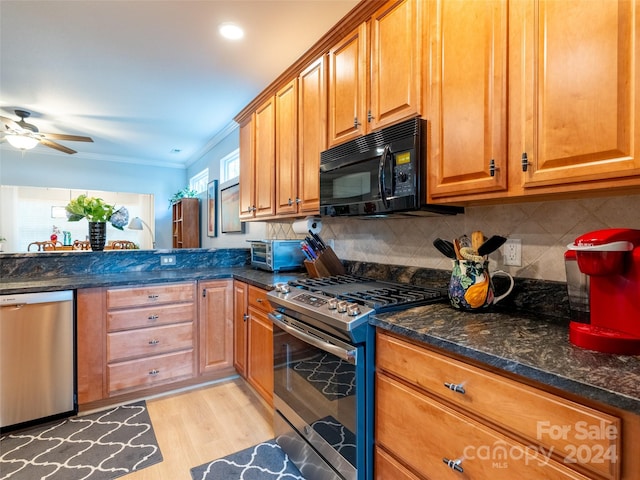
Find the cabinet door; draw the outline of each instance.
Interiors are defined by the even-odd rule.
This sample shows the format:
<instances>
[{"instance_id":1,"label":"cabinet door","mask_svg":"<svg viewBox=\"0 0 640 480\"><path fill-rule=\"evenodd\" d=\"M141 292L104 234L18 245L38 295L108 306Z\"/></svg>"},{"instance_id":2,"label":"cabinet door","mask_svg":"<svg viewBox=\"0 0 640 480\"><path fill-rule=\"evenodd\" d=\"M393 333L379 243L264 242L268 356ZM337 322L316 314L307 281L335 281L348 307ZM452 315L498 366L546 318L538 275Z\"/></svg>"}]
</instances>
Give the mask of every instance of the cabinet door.
<instances>
[{"instance_id":1,"label":"cabinet door","mask_svg":"<svg viewBox=\"0 0 640 480\"><path fill-rule=\"evenodd\" d=\"M299 213L319 214L319 176L320 154L327 148L327 130L326 126L327 116L327 101L326 97L327 83L326 68L327 58L323 56L308 67L300 74L298 84L299 91L298 112L298 197L300 201L298 208Z\"/></svg>"},{"instance_id":2,"label":"cabinet door","mask_svg":"<svg viewBox=\"0 0 640 480\"><path fill-rule=\"evenodd\" d=\"M371 81L370 100L369 131L389 125L405 118L420 114L422 82L422 46L424 42L422 35L423 28L422 15L427 3L419 0L400 0L387 5L374 14L371 23L371 68L370 77Z\"/></svg>"},{"instance_id":3,"label":"cabinet door","mask_svg":"<svg viewBox=\"0 0 640 480\"><path fill-rule=\"evenodd\" d=\"M255 111L255 169L253 173L255 181L255 217L274 216L275 210L275 98L271 97Z\"/></svg>"},{"instance_id":4,"label":"cabinet door","mask_svg":"<svg viewBox=\"0 0 640 480\"><path fill-rule=\"evenodd\" d=\"M294 79L276 93L275 99L276 119L275 131L276 139L276 214L291 214L297 212L297 175L298 160L297 143L298 137L297 126L297 106L298 94L297 79Z\"/></svg>"},{"instance_id":5,"label":"cabinet door","mask_svg":"<svg viewBox=\"0 0 640 480\"><path fill-rule=\"evenodd\" d=\"M248 352L248 381L268 403L269 405L273 405L273 387L274 375L273 371L274 367L273 362L273 340L272 336L273 328L272 324L264 312L264 311L249 306Z\"/></svg>"},{"instance_id":6,"label":"cabinet door","mask_svg":"<svg viewBox=\"0 0 640 480\"><path fill-rule=\"evenodd\" d=\"M239 195L240 219L250 219L254 216L255 198L255 172L254 127L254 115L250 115L240 126L239 131L239 152L240 170Z\"/></svg>"},{"instance_id":7,"label":"cabinet door","mask_svg":"<svg viewBox=\"0 0 640 480\"><path fill-rule=\"evenodd\" d=\"M524 187L565 184L621 177L640 174L640 87L638 61L640 42L640 6L637 1L595 0L550 0L543 2L516 2L512 9L514 26L513 65L511 72L514 149L512 153L516 162L525 151L530 163L526 173L522 174Z\"/></svg>"},{"instance_id":8,"label":"cabinet door","mask_svg":"<svg viewBox=\"0 0 640 480\"><path fill-rule=\"evenodd\" d=\"M507 187L507 50L508 31L507 2L499 0L472 2L461 0L439 0L431 4L429 33L431 49L429 80L429 109L427 117L431 123L432 131L429 148L429 198L433 200L449 196L495 191L504 191ZM491 163L495 168L492 176Z\"/></svg>"},{"instance_id":9,"label":"cabinet door","mask_svg":"<svg viewBox=\"0 0 640 480\"><path fill-rule=\"evenodd\" d=\"M238 281L234 281L233 303L234 307L234 367L241 376L246 378L247 372L247 350L248 310L248 288L246 284Z\"/></svg>"},{"instance_id":10,"label":"cabinet door","mask_svg":"<svg viewBox=\"0 0 640 480\"><path fill-rule=\"evenodd\" d=\"M368 65L367 58L367 24L363 23L349 34L329 52L329 68L330 72L329 85L329 147L338 144L363 134L366 130L366 101L367 71Z\"/></svg>"},{"instance_id":11,"label":"cabinet door","mask_svg":"<svg viewBox=\"0 0 640 480\"><path fill-rule=\"evenodd\" d=\"M78 404L81 405L105 398L103 379L105 370L105 341L106 333L105 329L106 299L104 288L89 288L87 289L78 289L76 294L77 342L77 378Z\"/></svg>"},{"instance_id":12,"label":"cabinet door","mask_svg":"<svg viewBox=\"0 0 640 480\"><path fill-rule=\"evenodd\" d=\"M199 333L200 358L199 367L200 374L216 371L233 365L233 342L232 335L233 331L232 306L232 280L218 280L199 283L200 295Z\"/></svg>"}]
</instances>

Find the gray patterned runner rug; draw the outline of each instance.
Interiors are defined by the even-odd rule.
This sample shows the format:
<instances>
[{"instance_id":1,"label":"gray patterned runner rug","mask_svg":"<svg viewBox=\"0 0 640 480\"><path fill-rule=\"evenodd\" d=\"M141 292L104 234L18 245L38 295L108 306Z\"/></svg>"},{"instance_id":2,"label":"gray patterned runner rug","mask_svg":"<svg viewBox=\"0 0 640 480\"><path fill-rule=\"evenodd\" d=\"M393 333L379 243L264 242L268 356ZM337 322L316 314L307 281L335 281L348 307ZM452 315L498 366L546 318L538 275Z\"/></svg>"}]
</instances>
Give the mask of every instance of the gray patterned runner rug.
<instances>
[{"instance_id":1,"label":"gray patterned runner rug","mask_svg":"<svg viewBox=\"0 0 640 480\"><path fill-rule=\"evenodd\" d=\"M270 440L245 449L222 458L191 469L192 480L305 480L299 471L284 452L274 440Z\"/></svg>"},{"instance_id":2,"label":"gray patterned runner rug","mask_svg":"<svg viewBox=\"0 0 640 480\"><path fill-rule=\"evenodd\" d=\"M84 416L79 416L5 435L0 438L0 480L110 480L162 461L162 457L144 401Z\"/></svg>"}]
</instances>

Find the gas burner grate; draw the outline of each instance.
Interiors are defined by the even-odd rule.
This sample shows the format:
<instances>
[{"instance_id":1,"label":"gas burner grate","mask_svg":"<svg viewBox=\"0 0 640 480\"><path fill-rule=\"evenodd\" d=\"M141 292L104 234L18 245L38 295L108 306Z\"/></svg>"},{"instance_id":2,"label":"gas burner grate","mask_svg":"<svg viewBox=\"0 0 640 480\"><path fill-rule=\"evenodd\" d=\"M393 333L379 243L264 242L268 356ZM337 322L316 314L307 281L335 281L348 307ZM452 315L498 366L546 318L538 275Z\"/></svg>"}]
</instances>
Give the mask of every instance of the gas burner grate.
<instances>
[{"instance_id":1,"label":"gas burner grate","mask_svg":"<svg viewBox=\"0 0 640 480\"><path fill-rule=\"evenodd\" d=\"M328 277L296 280L290 282L291 286L334 297L367 306L380 313L388 311L399 310L441 301L446 298L446 291L441 289L374 280L369 278L346 275Z\"/></svg>"}]
</instances>

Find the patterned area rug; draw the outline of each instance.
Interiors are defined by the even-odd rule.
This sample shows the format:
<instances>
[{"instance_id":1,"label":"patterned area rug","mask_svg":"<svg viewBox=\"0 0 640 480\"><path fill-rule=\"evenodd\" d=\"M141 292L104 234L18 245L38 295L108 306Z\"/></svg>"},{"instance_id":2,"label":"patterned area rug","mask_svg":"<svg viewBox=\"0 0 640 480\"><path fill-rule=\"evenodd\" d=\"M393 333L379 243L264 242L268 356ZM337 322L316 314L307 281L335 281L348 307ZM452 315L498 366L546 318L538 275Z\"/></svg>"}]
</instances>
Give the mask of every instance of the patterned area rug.
<instances>
[{"instance_id":1,"label":"patterned area rug","mask_svg":"<svg viewBox=\"0 0 640 480\"><path fill-rule=\"evenodd\" d=\"M15 480L110 480L162 461L162 457L146 407L146 403L144 401L85 416L75 417L14 433L0 437L0 479Z\"/></svg>"},{"instance_id":2,"label":"patterned area rug","mask_svg":"<svg viewBox=\"0 0 640 480\"><path fill-rule=\"evenodd\" d=\"M301 474L273 439L253 446L241 451L191 469L192 480L305 480Z\"/></svg>"}]
</instances>

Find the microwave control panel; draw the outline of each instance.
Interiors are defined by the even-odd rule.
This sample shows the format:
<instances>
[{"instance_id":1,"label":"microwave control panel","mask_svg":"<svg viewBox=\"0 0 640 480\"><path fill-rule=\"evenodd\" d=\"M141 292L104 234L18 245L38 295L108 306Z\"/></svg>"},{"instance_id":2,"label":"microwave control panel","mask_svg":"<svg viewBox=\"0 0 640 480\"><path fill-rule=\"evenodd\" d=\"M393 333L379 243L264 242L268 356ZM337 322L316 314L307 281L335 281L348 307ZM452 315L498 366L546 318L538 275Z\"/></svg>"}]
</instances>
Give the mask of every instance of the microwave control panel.
<instances>
[{"instance_id":1,"label":"microwave control panel","mask_svg":"<svg viewBox=\"0 0 640 480\"><path fill-rule=\"evenodd\" d=\"M394 155L394 186L393 191L394 196L398 196L413 195L415 192L415 172L413 163L411 160L411 151L406 151L404 152L400 152Z\"/></svg>"}]
</instances>

